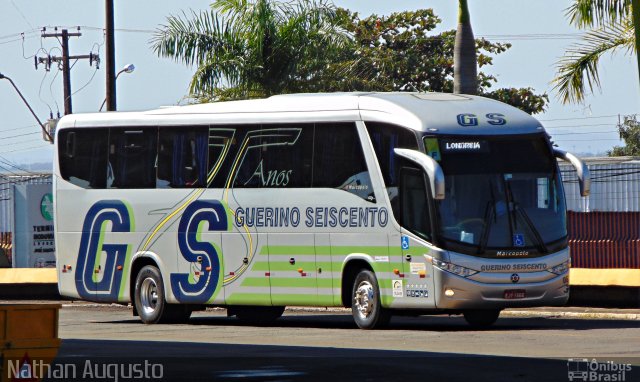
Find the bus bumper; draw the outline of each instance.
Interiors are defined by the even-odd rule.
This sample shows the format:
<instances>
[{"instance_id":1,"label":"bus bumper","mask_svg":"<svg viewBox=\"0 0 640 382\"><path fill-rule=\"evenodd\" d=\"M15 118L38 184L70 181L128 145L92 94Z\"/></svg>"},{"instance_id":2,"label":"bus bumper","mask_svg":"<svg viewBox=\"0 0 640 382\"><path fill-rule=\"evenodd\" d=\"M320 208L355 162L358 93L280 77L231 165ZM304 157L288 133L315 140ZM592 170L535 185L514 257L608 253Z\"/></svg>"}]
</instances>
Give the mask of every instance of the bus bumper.
<instances>
[{"instance_id":1,"label":"bus bumper","mask_svg":"<svg viewBox=\"0 0 640 382\"><path fill-rule=\"evenodd\" d=\"M532 283L512 283L508 284L502 283L482 283L458 276L434 267L435 295L436 309L460 310L465 309L500 309L514 307L559 306L565 305L569 297L569 272L562 274L545 281Z\"/></svg>"}]
</instances>

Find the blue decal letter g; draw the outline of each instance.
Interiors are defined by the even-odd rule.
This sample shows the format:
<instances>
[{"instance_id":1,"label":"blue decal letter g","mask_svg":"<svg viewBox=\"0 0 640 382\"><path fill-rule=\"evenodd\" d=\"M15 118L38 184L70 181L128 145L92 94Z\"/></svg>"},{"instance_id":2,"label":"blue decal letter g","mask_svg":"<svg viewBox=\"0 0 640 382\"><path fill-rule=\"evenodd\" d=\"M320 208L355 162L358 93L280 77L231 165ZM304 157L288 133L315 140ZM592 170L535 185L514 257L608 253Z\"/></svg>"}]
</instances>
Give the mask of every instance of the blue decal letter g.
<instances>
[{"instance_id":1,"label":"blue decal letter g","mask_svg":"<svg viewBox=\"0 0 640 382\"><path fill-rule=\"evenodd\" d=\"M116 268L125 264L128 244L107 244L102 242L106 224L111 222L111 232L130 232L131 228L129 210L123 202L118 200L103 200L95 203L88 211L83 224L82 233L75 274L75 280L77 291L81 297L88 300L103 301L117 301L123 272L116 272Z\"/></svg>"}]
</instances>

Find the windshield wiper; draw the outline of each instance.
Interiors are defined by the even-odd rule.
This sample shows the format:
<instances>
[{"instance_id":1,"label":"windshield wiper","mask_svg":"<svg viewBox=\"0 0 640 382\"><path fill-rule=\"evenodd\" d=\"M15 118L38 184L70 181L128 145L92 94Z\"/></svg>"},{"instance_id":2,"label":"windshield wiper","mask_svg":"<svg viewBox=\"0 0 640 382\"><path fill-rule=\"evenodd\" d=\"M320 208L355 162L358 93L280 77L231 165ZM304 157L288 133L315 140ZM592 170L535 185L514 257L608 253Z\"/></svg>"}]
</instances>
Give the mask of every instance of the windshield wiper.
<instances>
[{"instance_id":1,"label":"windshield wiper","mask_svg":"<svg viewBox=\"0 0 640 382\"><path fill-rule=\"evenodd\" d=\"M492 200L488 202L485 209L484 220L484 226L478 248L477 254L484 254L487 245L490 232L493 221L496 216L496 202L492 197Z\"/></svg>"},{"instance_id":2,"label":"windshield wiper","mask_svg":"<svg viewBox=\"0 0 640 382\"><path fill-rule=\"evenodd\" d=\"M484 221L484 225L480 240L478 249L477 254L484 254L488 241L489 236L492 225L494 218L497 222L497 204L494 193L492 180L489 177L489 188L491 199L487 204L484 215L483 219Z\"/></svg>"},{"instance_id":3,"label":"windshield wiper","mask_svg":"<svg viewBox=\"0 0 640 382\"><path fill-rule=\"evenodd\" d=\"M534 238L539 249L544 253L548 253L548 250L542 238L534 224L524 209L520 208L519 204L514 202L514 208L516 212L520 214L523 219L525 223L533 234Z\"/></svg>"}]
</instances>

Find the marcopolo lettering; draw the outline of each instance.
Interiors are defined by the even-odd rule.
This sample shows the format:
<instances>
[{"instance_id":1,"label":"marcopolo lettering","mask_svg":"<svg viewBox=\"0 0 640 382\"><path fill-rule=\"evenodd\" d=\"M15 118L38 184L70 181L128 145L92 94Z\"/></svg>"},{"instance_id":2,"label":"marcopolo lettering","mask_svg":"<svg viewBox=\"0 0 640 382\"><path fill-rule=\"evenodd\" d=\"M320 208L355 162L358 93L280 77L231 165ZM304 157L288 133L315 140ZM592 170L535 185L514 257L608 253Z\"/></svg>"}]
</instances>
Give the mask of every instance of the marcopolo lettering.
<instances>
[{"instance_id":1,"label":"marcopolo lettering","mask_svg":"<svg viewBox=\"0 0 640 382\"><path fill-rule=\"evenodd\" d=\"M501 257L525 257L529 256L529 251L506 251L500 250L496 252L496 256Z\"/></svg>"}]
</instances>

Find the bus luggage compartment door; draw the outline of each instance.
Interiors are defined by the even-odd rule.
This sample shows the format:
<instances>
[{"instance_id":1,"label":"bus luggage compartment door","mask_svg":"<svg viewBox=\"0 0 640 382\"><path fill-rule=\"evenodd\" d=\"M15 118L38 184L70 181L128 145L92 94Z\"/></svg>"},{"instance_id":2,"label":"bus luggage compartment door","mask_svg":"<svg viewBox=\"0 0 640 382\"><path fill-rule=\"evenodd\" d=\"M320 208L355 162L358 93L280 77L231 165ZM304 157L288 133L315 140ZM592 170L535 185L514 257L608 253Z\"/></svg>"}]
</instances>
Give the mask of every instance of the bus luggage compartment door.
<instances>
[{"instance_id":1,"label":"bus luggage compartment door","mask_svg":"<svg viewBox=\"0 0 640 382\"><path fill-rule=\"evenodd\" d=\"M428 308L435 308L434 293L433 268L432 264L428 263L424 255L429 252L429 248L419 241L403 230L401 238L402 257L403 261L402 276L404 290L403 292L404 296L402 307Z\"/></svg>"}]
</instances>

